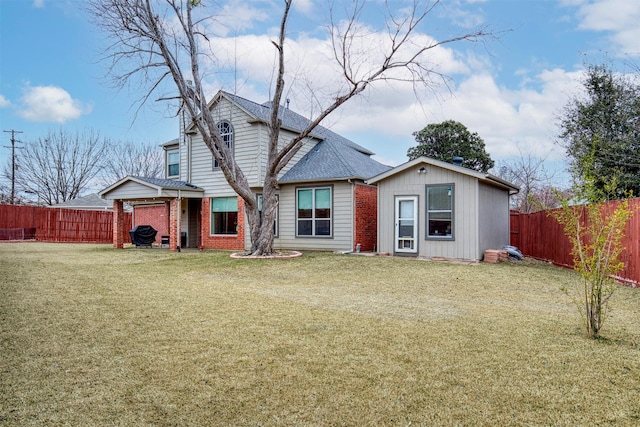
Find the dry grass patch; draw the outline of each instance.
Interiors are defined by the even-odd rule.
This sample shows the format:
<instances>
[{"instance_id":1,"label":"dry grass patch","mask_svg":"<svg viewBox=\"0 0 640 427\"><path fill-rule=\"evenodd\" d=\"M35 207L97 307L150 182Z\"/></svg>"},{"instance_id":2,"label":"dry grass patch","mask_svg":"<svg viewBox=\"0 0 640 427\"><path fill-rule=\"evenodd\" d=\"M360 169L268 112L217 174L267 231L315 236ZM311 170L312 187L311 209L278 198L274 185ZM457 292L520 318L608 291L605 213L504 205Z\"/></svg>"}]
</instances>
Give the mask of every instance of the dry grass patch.
<instances>
[{"instance_id":1,"label":"dry grass patch","mask_svg":"<svg viewBox=\"0 0 640 427\"><path fill-rule=\"evenodd\" d=\"M174 253L156 250L112 250L106 245L0 244L0 425L437 425L633 425L640 422L638 399L640 395L640 296L637 289L620 288L612 301L612 311L600 341L585 338L574 306L558 288L575 277L572 272L542 264L457 265L396 258L361 257L310 253L292 260L231 260L228 253Z\"/></svg>"}]
</instances>

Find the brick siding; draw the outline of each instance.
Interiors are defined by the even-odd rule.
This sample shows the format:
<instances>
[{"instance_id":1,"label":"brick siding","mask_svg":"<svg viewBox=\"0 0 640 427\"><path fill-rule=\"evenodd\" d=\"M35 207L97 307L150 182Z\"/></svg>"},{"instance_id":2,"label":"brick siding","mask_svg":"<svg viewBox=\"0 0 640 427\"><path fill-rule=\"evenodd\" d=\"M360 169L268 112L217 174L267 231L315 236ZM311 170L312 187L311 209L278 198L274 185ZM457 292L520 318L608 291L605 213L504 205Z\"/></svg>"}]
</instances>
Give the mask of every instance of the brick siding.
<instances>
[{"instance_id":1,"label":"brick siding","mask_svg":"<svg viewBox=\"0 0 640 427\"><path fill-rule=\"evenodd\" d=\"M375 251L377 242L377 187L361 184L356 184L354 190L354 198L355 202L354 215L354 240L353 245L355 251L357 244L361 245L360 251Z\"/></svg>"},{"instance_id":2,"label":"brick siding","mask_svg":"<svg viewBox=\"0 0 640 427\"><path fill-rule=\"evenodd\" d=\"M151 225L157 232L156 241L159 245L161 236L169 236L169 227L168 208L167 204L160 204L158 205L146 205L136 206L134 209L134 227L138 225Z\"/></svg>"},{"instance_id":3,"label":"brick siding","mask_svg":"<svg viewBox=\"0 0 640 427\"><path fill-rule=\"evenodd\" d=\"M202 198L202 216L202 249L208 249L231 250L245 250L245 213L244 202L242 198L238 196L238 218L237 235L211 235L211 213L210 198Z\"/></svg>"}]
</instances>

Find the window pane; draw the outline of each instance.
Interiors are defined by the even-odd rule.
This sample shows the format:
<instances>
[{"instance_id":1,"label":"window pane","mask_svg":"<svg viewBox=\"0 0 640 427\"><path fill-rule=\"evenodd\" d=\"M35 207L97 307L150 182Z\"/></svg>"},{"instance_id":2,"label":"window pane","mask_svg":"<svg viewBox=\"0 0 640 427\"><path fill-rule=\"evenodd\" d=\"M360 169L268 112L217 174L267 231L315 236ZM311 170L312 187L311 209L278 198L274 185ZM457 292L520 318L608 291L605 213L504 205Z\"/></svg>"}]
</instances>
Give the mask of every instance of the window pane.
<instances>
[{"instance_id":1,"label":"window pane","mask_svg":"<svg viewBox=\"0 0 640 427\"><path fill-rule=\"evenodd\" d=\"M429 215L429 219L432 220L451 220L451 213L450 211L448 212L430 212Z\"/></svg>"},{"instance_id":2,"label":"window pane","mask_svg":"<svg viewBox=\"0 0 640 427\"><path fill-rule=\"evenodd\" d=\"M331 218L331 210L329 209L316 209L315 212L315 218Z\"/></svg>"},{"instance_id":3,"label":"window pane","mask_svg":"<svg viewBox=\"0 0 640 427\"><path fill-rule=\"evenodd\" d=\"M452 197L452 193L451 186L440 186L436 187L428 187L428 199L429 203L428 210L450 210L452 205L451 203Z\"/></svg>"},{"instance_id":4,"label":"window pane","mask_svg":"<svg viewBox=\"0 0 640 427\"><path fill-rule=\"evenodd\" d=\"M301 210L301 209L306 210L311 210L312 208L312 198L313 190L298 190L298 209Z\"/></svg>"},{"instance_id":5,"label":"window pane","mask_svg":"<svg viewBox=\"0 0 640 427\"><path fill-rule=\"evenodd\" d=\"M237 220L238 216L237 212L213 212L212 229L212 234L237 234Z\"/></svg>"},{"instance_id":6,"label":"window pane","mask_svg":"<svg viewBox=\"0 0 640 427\"><path fill-rule=\"evenodd\" d=\"M451 221L440 221L434 220L429 222L429 236L439 236L443 237L447 236L451 236Z\"/></svg>"},{"instance_id":7,"label":"window pane","mask_svg":"<svg viewBox=\"0 0 640 427\"><path fill-rule=\"evenodd\" d=\"M226 198L211 198L211 206L212 212L237 212L238 208L237 197L230 197Z\"/></svg>"},{"instance_id":8,"label":"window pane","mask_svg":"<svg viewBox=\"0 0 640 427\"><path fill-rule=\"evenodd\" d=\"M400 218L413 218L414 212L414 204L413 200L402 200L400 201L399 202Z\"/></svg>"},{"instance_id":9,"label":"window pane","mask_svg":"<svg viewBox=\"0 0 640 427\"><path fill-rule=\"evenodd\" d=\"M330 209L331 205L331 189L316 189L315 192L316 209L321 208L326 209Z\"/></svg>"},{"instance_id":10,"label":"window pane","mask_svg":"<svg viewBox=\"0 0 640 427\"><path fill-rule=\"evenodd\" d=\"M170 164L169 167L168 172L168 176L175 176L179 175L179 164Z\"/></svg>"},{"instance_id":11,"label":"window pane","mask_svg":"<svg viewBox=\"0 0 640 427\"><path fill-rule=\"evenodd\" d=\"M412 220L400 220L399 223L399 237L408 237L412 238L414 235L414 221Z\"/></svg>"},{"instance_id":12,"label":"window pane","mask_svg":"<svg viewBox=\"0 0 640 427\"><path fill-rule=\"evenodd\" d=\"M312 235L312 220L299 220L298 223L298 235L304 236L308 236Z\"/></svg>"},{"instance_id":13,"label":"window pane","mask_svg":"<svg viewBox=\"0 0 640 427\"><path fill-rule=\"evenodd\" d=\"M316 235L321 236L328 236L331 234L330 231L330 220L317 220L316 223Z\"/></svg>"}]
</instances>

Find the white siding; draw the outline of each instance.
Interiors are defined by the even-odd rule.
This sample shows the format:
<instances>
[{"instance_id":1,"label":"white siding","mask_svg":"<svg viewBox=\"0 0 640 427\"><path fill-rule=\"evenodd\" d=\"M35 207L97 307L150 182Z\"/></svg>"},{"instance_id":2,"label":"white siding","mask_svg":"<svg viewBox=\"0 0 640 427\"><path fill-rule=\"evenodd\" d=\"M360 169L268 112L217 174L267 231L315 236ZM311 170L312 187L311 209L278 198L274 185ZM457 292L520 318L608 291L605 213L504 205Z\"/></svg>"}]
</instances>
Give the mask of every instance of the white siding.
<instances>
[{"instance_id":1,"label":"white siding","mask_svg":"<svg viewBox=\"0 0 640 427\"><path fill-rule=\"evenodd\" d=\"M108 199L124 199L122 200L144 198L152 199L159 197L157 189L152 188L146 185L131 181L129 181L109 192L107 196Z\"/></svg>"},{"instance_id":2,"label":"white siding","mask_svg":"<svg viewBox=\"0 0 640 427\"><path fill-rule=\"evenodd\" d=\"M443 257L453 259L477 260L480 256L478 249L478 182L476 178L434 166L426 165L426 173L419 174L418 170L422 165L417 166L398 173L378 182L378 243L379 251L394 254L395 212L395 196L418 196L418 255L422 257ZM455 240L426 240L426 186L436 184L454 184L454 230Z\"/></svg>"},{"instance_id":3,"label":"white siding","mask_svg":"<svg viewBox=\"0 0 640 427\"><path fill-rule=\"evenodd\" d=\"M227 120L232 124L234 132L234 157L252 185L258 181L259 165L258 161L260 149L262 125L249 123L250 116L245 113L223 98L214 111L215 117L219 120ZM200 135L194 135L191 139L191 147L189 155L191 167L189 183L205 189L205 197L230 195L234 194L220 169L213 169L213 156Z\"/></svg>"}]
</instances>

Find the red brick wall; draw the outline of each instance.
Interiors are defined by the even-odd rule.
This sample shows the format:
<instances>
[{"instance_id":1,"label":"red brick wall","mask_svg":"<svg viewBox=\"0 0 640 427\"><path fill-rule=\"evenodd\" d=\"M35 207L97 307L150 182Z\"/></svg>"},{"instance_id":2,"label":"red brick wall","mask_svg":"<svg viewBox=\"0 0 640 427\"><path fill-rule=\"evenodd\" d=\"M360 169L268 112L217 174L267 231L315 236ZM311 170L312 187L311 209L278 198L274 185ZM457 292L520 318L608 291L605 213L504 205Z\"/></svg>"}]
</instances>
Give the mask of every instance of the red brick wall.
<instances>
[{"instance_id":1,"label":"red brick wall","mask_svg":"<svg viewBox=\"0 0 640 427\"><path fill-rule=\"evenodd\" d=\"M202 198L202 222L202 245L203 249L238 250L245 250L245 244L244 240L245 230L245 213L244 202L242 198L238 197L238 228L237 235L211 235L211 215L210 198Z\"/></svg>"},{"instance_id":2,"label":"red brick wall","mask_svg":"<svg viewBox=\"0 0 640 427\"><path fill-rule=\"evenodd\" d=\"M355 209L354 214L354 239L353 246L355 251L357 243L361 245L361 251L373 251L376 249L377 237L377 187L361 184L356 184L354 190Z\"/></svg>"},{"instance_id":3,"label":"red brick wall","mask_svg":"<svg viewBox=\"0 0 640 427\"><path fill-rule=\"evenodd\" d=\"M169 225L168 208L166 204L157 205L137 206L134 209L134 227L138 225L150 225L157 230L156 243L160 243L161 236L165 235L169 235Z\"/></svg>"}]
</instances>

